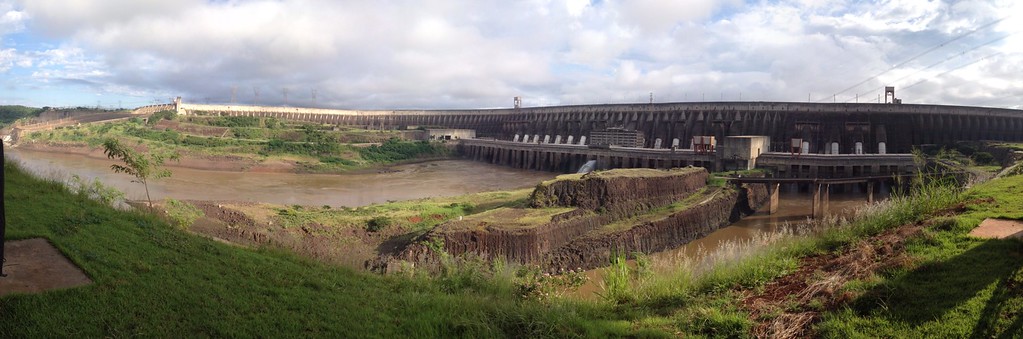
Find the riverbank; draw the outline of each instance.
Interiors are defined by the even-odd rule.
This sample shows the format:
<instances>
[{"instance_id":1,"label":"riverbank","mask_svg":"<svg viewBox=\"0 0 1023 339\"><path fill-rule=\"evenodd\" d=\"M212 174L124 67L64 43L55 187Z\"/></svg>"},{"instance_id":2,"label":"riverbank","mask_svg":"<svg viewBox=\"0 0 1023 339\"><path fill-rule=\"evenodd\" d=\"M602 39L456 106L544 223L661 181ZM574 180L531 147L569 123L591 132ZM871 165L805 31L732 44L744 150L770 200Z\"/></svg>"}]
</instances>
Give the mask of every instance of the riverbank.
<instances>
[{"instance_id":1,"label":"riverbank","mask_svg":"<svg viewBox=\"0 0 1023 339\"><path fill-rule=\"evenodd\" d=\"M178 117L171 111L156 113L145 121L137 118L122 121L61 127L53 130L35 131L19 137L16 146L39 151L83 155L96 158L105 158L100 146L105 139L117 138L139 151L180 155L180 161L166 163L172 167L221 171L269 173L337 174L355 171L362 173L384 170L388 167L403 164L453 158L454 153L450 146L437 142L416 141L421 137L421 131L372 131L342 128L335 126L280 121L272 118L234 117Z\"/></svg>"},{"instance_id":2,"label":"riverbank","mask_svg":"<svg viewBox=\"0 0 1023 339\"><path fill-rule=\"evenodd\" d=\"M299 167L298 161L282 159L260 159L231 155L198 154L190 153L182 153L179 160L166 162L165 166L171 168L185 168L201 170L239 172L272 173L296 173ZM109 159L102 148L90 146L86 144L58 143L26 142L14 146L14 148L38 152L78 155L101 160Z\"/></svg>"}]
</instances>

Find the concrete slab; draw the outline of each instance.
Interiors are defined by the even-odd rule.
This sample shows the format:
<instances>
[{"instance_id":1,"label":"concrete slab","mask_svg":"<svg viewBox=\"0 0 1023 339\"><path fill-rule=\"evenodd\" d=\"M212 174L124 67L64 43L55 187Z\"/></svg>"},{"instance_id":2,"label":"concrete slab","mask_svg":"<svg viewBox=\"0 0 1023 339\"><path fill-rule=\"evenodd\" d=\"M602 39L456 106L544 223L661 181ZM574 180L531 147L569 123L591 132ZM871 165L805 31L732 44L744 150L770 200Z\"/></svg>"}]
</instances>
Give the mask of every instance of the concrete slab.
<instances>
[{"instance_id":1,"label":"concrete slab","mask_svg":"<svg viewBox=\"0 0 1023 339\"><path fill-rule=\"evenodd\" d=\"M995 238L999 239L1010 238L1014 238L1023 239L1023 222L1017 220L997 219L990 218L984 220L981 224L970 232L970 235L979 238Z\"/></svg>"},{"instance_id":2,"label":"concrete slab","mask_svg":"<svg viewBox=\"0 0 1023 339\"><path fill-rule=\"evenodd\" d=\"M10 241L5 242L5 252L6 260L3 264L3 272L8 276L0 278L0 296L16 293L37 293L55 289L71 288L92 283L91 279L78 267L69 260L44 238Z\"/></svg>"}]
</instances>

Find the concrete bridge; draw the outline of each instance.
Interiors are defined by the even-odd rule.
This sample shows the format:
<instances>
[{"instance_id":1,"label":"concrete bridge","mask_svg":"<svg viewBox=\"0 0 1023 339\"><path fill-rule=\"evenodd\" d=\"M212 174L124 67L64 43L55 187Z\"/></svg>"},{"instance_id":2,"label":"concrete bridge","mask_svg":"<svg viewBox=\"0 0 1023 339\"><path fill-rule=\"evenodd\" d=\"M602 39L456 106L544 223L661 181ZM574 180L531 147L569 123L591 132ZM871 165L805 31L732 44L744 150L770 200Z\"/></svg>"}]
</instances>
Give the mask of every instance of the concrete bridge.
<instances>
[{"instance_id":1,"label":"concrete bridge","mask_svg":"<svg viewBox=\"0 0 1023 339\"><path fill-rule=\"evenodd\" d=\"M914 145L952 143L958 141L998 140L1009 141L1023 141L1023 110L941 105L850 103L740 102L706 102L588 105L457 110L344 110L285 107L189 104L176 100L173 107L181 114L274 117L283 119L355 126L373 129L395 129L421 126L472 129L480 136L511 141L514 135L590 135L591 131L614 127L622 127L643 132L646 139L645 148L666 148L676 139L680 140L680 148L692 148L689 142L695 136L715 136L718 140L737 135L768 135L772 141L767 151L790 152L790 140L796 138L806 141L808 153L909 153Z\"/></svg>"},{"instance_id":2,"label":"concrete bridge","mask_svg":"<svg viewBox=\"0 0 1023 339\"><path fill-rule=\"evenodd\" d=\"M836 178L772 178L742 177L728 179L734 184L766 184L769 195L766 208L769 214L773 214L777 212L779 205L779 194L781 184L808 184L812 191L811 206L812 217L817 218L825 216L829 213L830 194L833 186L862 184L866 186L865 191L867 203L873 203L875 190L884 185L894 186L897 180L904 178L908 180L917 174L892 174L890 175L882 175Z\"/></svg>"}]
</instances>

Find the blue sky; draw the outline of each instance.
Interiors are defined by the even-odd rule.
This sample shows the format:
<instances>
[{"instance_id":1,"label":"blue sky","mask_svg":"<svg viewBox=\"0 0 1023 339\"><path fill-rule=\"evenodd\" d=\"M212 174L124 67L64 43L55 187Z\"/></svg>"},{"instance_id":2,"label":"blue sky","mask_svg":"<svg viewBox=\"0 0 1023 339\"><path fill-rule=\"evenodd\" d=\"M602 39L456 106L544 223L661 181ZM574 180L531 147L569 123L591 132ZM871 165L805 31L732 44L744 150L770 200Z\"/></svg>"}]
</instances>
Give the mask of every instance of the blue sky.
<instances>
[{"instance_id":1,"label":"blue sky","mask_svg":"<svg viewBox=\"0 0 1023 339\"><path fill-rule=\"evenodd\" d=\"M751 1L553 0L491 1L165 0L0 0L0 105L136 107L180 96L193 102L257 104L351 108L466 108L511 106L513 96L522 96L526 105L646 102L652 92L655 102L717 100L875 102L884 85L894 85L903 102L1023 108L1023 16L1020 1L929 1L907 0L875 1L802 0Z\"/></svg>"}]
</instances>

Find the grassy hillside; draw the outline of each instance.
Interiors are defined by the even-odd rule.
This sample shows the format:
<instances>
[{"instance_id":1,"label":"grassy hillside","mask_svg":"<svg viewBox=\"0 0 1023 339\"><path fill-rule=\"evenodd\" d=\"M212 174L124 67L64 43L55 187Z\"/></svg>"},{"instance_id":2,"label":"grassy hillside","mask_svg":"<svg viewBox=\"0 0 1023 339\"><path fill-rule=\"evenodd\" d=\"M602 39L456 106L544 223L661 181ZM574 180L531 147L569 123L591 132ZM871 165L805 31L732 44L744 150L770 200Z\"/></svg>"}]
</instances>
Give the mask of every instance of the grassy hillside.
<instances>
[{"instance_id":1,"label":"grassy hillside","mask_svg":"<svg viewBox=\"0 0 1023 339\"><path fill-rule=\"evenodd\" d=\"M9 125L19 119L27 117L37 117L44 109L15 105L0 105L0 127Z\"/></svg>"},{"instance_id":2,"label":"grassy hillside","mask_svg":"<svg viewBox=\"0 0 1023 339\"><path fill-rule=\"evenodd\" d=\"M218 336L303 336L390 337L418 336L439 337L496 337L532 334L554 336L587 333L622 333L630 329L620 322L607 320L613 314L595 307L552 306L518 298L511 284L493 284L470 272L454 272L437 279L377 276L322 264L284 253L235 247L182 232L147 215L114 210L70 192L58 183L36 180L13 165L5 165L9 239L45 237L87 272L95 283L85 287L34 295L13 295L0 298L0 332L5 337L56 337L145 336L170 337Z\"/></svg>"},{"instance_id":3,"label":"grassy hillside","mask_svg":"<svg viewBox=\"0 0 1023 339\"><path fill-rule=\"evenodd\" d=\"M804 306L784 294L778 299L786 309L818 309L823 319L812 328L823 337L1015 337L1023 334L1023 242L1012 240L975 240L965 234L984 217L1023 218L1023 176L1006 177L977 187L959 197L944 189L921 190L914 198L900 198L871 210L853 223L834 221L830 229L816 235L763 240L759 250L742 250L740 245L722 246L712 267L685 259L659 262L640 259L634 269L620 262L604 276L604 300L578 301L547 296L556 292L557 282L533 270L470 261L447 265L433 277L411 274L379 276L323 264L278 251L241 248L191 235L145 214L114 210L67 190L61 184L37 180L11 164L4 165L9 238L45 237L87 272L95 283L85 287L33 295L0 296L0 337L188 336L501 337L572 337L645 336L749 337L760 324L784 313L751 314L745 301L804 269L814 258L839 256L884 238L873 237L900 225L915 225L923 230L904 241L908 259L861 279L849 281L829 292L846 300L837 306L814 301ZM812 284L829 276L812 268L804 277ZM968 203L948 209L963 199Z\"/></svg>"}]
</instances>

